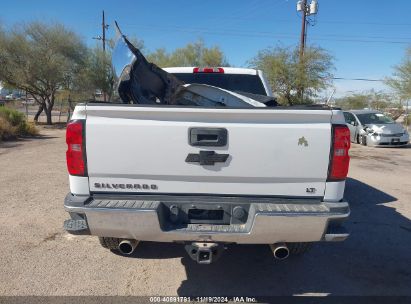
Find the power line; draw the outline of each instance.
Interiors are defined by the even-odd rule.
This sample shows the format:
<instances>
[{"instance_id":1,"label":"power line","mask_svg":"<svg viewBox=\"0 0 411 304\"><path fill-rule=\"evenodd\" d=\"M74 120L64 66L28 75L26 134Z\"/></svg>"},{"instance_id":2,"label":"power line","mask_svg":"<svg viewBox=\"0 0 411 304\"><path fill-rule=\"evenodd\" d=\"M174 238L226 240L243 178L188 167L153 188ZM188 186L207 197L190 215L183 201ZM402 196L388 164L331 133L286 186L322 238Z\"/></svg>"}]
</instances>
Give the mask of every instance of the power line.
<instances>
[{"instance_id":1,"label":"power line","mask_svg":"<svg viewBox=\"0 0 411 304\"><path fill-rule=\"evenodd\" d=\"M227 29L223 31L198 28L190 28L170 26L165 27L161 27L154 25L139 25L123 24L124 27L143 29L149 31L162 31L166 30L170 31L170 29L177 32L183 32L197 34L226 36L236 37L234 36L242 37L265 38L295 39L295 35L291 34L283 34L285 33L274 34L267 32L258 32L244 31L233 29ZM374 38L385 39L392 39L392 37L374 36L351 36L352 38L322 38L325 37L341 37L337 35L325 35L321 36L311 36L311 40L324 41L346 42L363 43L371 43L394 44L402 44L406 45L411 43L411 38L403 37L397 37L396 39L410 40L410 41L388 40L373 40ZM343 37L351 37L347 35Z\"/></svg>"},{"instance_id":2,"label":"power line","mask_svg":"<svg viewBox=\"0 0 411 304\"><path fill-rule=\"evenodd\" d=\"M338 24L359 25L371 25L392 26L404 26L408 27L411 26L411 23L392 23L372 22L363 22L333 21L327 21L321 20L321 24ZM296 21L292 19L276 19L275 22L278 23L293 23ZM245 20L249 20L253 18L244 17L246 18L227 17L227 19Z\"/></svg>"},{"instance_id":3,"label":"power line","mask_svg":"<svg viewBox=\"0 0 411 304\"><path fill-rule=\"evenodd\" d=\"M338 77L334 77L331 79L338 80L345 80L356 81L360 81L377 82L384 82L384 80L382 79L376 79L360 78L350 78Z\"/></svg>"},{"instance_id":4,"label":"power line","mask_svg":"<svg viewBox=\"0 0 411 304\"><path fill-rule=\"evenodd\" d=\"M321 23L330 24L341 24L360 25L372 25L391 26L411 26L411 24L409 23L389 23L371 22L356 22L338 21L323 21L322 19ZM283 20L287 22L289 21Z\"/></svg>"}]
</instances>

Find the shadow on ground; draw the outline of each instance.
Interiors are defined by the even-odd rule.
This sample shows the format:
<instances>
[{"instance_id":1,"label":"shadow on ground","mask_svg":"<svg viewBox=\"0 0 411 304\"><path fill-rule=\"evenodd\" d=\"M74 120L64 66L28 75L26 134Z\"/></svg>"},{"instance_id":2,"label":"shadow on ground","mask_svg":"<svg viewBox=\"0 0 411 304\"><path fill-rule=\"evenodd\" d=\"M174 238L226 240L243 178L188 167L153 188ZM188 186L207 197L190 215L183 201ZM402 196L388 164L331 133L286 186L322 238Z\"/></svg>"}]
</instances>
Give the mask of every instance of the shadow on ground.
<instances>
[{"instance_id":1,"label":"shadow on ground","mask_svg":"<svg viewBox=\"0 0 411 304\"><path fill-rule=\"evenodd\" d=\"M317 243L310 252L300 257L291 257L284 261L275 261L267 245L231 245L219 260L211 265L198 265L187 256L182 245L161 243L142 243L133 256L137 258L163 259L181 257L187 273L187 278L178 289L179 296L207 295L211 296L226 295L244 295L251 296L309 294L352 295L411 295L411 245L411 221L397 212L389 205L397 199L375 188L354 179L347 179L346 198L350 201L352 214L346 226L352 232L348 240L342 243Z\"/></svg>"},{"instance_id":2,"label":"shadow on ground","mask_svg":"<svg viewBox=\"0 0 411 304\"><path fill-rule=\"evenodd\" d=\"M385 149L407 149L411 148L411 144L409 142L408 144L400 146L380 146L372 147L370 148Z\"/></svg>"},{"instance_id":3,"label":"shadow on ground","mask_svg":"<svg viewBox=\"0 0 411 304\"><path fill-rule=\"evenodd\" d=\"M35 136L25 136L5 141L1 141L0 144L0 149L8 149L17 148L21 146L26 142L37 141L39 140L54 139L59 137L44 135L37 135ZM1 151L0 154L2 154Z\"/></svg>"}]
</instances>

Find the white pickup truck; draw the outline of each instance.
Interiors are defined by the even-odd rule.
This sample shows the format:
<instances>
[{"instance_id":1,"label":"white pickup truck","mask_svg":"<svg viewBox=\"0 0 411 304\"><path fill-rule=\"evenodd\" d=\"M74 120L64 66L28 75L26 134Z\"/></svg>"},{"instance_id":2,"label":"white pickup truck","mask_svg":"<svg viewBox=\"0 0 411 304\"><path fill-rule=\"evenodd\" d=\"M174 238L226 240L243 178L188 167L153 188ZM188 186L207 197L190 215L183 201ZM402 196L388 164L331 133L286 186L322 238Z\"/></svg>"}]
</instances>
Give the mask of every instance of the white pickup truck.
<instances>
[{"instance_id":1,"label":"white pickup truck","mask_svg":"<svg viewBox=\"0 0 411 304\"><path fill-rule=\"evenodd\" d=\"M152 104L114 104L89 103L76 106L72 119L67 127L67 162L71 190L64 201L71 218L65 221L65 229L72 234L88 234L98 236L103 247L131 255L139 241L178 242L184 243L189 256L199 263L211 263L221 255L225 244L269 244L276 258L284 259L291 253L297 254L306 251L313 241L342 241L349 235L341 224L350 215L349 206L343 196L349 161L350 134L341 111L322 106L292 107L269 106L253 107L211 107ZM222 89L213 92L217 99L227 100L226 92L246 102L252 96L254 101L271 95L270 89L261 72L253 69L223 68L170 68L165 71L184 82L210 85Z\"/></svg>"}]
</instances>

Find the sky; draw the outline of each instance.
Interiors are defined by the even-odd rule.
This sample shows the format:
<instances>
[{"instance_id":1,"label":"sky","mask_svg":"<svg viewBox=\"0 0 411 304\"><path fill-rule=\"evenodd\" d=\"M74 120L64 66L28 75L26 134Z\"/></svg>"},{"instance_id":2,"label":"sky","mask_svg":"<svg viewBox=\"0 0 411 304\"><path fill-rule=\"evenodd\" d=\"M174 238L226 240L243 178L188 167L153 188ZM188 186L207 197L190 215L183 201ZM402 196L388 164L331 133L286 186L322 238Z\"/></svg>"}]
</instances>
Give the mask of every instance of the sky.
<instances>
[{"instance_id":1,"label":"sky","mask_svg":"<svg viewBox=\"0 0 411 304\"><path fill-rule=\"evenodd\" d=\"M262 49L278 46L293 47L299 45L301 26L301 16L296 11L296 0L176 0L172 1L158 0L115 0L72 0L68 1L46 0L16 0L10 1L0 0L0 23L7 29L16 24L37 20L49 22L60 22L80 34L91 47L99 42L92 38L101 35L101 11L105 9L106 21L110 26L107 34L109 39L114 34L113 25L114 19L118 22L124 34L142 39L148 51L163 47L170 51L201 38L209 46L218 45L224 51L230 64L239 67L243 66ZM382 79L392 74L394 66L400 63L407 47L411 45L410 21L411 1L407 0L379 1L371 0L318 0L319 6L318 14L312 17L313 25L308 28L307 43L322 47L331 53L335 60L334 77L349 78ZM335 80L336 96L373 89L378 90L390 90L381 82L371 82L348 80ZM324 95L330 94L333 90L328 90Z\"/></svg>"}]
</instances>

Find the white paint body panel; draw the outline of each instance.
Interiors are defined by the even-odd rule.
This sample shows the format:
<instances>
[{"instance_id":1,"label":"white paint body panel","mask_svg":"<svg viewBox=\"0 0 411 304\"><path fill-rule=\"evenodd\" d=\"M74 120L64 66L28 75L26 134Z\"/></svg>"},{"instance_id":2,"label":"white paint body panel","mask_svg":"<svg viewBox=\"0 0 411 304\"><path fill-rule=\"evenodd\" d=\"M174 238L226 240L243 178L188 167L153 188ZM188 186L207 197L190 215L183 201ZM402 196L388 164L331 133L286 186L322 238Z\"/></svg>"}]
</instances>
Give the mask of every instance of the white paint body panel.
<instances>
[{"instance_id":1,"label":"white paint body panel","mask_svg":"<svg viewBox=\"0 0 411 304\"><path fill-rule=\"evenodd\" d=\"M343 199L345 186L345 181L339 181L335 182L327 182L326 185L326 190L323 198L324 202L338 202Z\"/></svg>"},{"instance_id":2,"label":"white paint body panel","mask_svg":"<svg viewBox=\"0 0 411 304\"><path fill-rule=\"evenodd\" d=\"M86 105L84 104L77 104L73 112L73 114L71 118L73 120L82 119L86 119Z\"/></svg>"},{"instance_id":3,"label":"white paint body panel","mask_svg":"<svg viewBox=\"0 0 411 304\"><path fill-rule=\"evenodd\" d=\"M88 177L76 176L69 175L70 191L72 194L79 195L88 195L90 194L89 187L89 182Z\"/></svg>"},{"instance_id":4,"label":"white paint body panel","mask_svg":"<svg viewBox=\"0 0 411 304\"><path fill-rule=\"evenodd\" d=\"M87 161L90 187L90 191L109 192L139 192L209 194L262 195L315 197L324 196L327 176L331 138L331 128L332 110L237 109L224 109L173 107L150 107L113 105L107 106L87 106L86 138ZM194 147L189 145L188 129L193 127L210 128L226 128L228 132L228 144L224 147ZM184 162L188 153L197 153L201 150L210 150L230 155L226 163L217 163L214 167ZM94 187L94 183L125 184L157 184L158 190L103 189ZM297 145L303 136L309 145ZM315 188L315 193L307 193L306 188Z\"/></svg>"}]
</instances>

